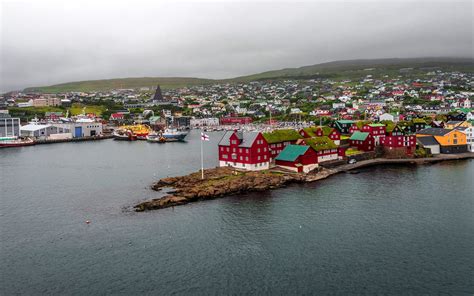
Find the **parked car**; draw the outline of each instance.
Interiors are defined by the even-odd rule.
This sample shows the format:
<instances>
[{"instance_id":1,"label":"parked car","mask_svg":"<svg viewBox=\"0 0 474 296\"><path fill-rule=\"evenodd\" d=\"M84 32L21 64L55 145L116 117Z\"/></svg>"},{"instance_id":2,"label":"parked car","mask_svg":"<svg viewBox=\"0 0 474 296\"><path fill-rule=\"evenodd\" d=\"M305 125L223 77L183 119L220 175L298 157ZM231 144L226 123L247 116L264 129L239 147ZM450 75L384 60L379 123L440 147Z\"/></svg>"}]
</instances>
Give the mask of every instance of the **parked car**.
<instances>
[{"instance_id":1,"label":"parked car","mask_svg":"<svg viewBox=\"0 0 474 296\"><path fill-rule=\"evenodd\" d=\"M347 161L349 162L347 163L352 164L354 164L358 161L355 159L351 159Z\"/></svg>"}]
</instances>

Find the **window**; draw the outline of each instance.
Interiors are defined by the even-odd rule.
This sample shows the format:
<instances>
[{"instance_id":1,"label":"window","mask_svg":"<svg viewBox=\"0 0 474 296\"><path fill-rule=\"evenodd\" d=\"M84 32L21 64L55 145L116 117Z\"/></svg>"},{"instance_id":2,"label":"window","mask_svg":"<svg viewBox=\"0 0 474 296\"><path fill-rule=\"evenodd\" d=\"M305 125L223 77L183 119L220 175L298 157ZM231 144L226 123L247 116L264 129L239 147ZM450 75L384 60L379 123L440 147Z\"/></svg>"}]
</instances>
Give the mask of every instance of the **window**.
<instances>
[{"instance_id":1,"label":"window","mask_svg":"<svg viewBox=\"0 0 474 296\"><path fill-rule=\"evenodd\" d=\"M242 148L239 148L239 153L242 153Z\"/></svg>"},{"instance_id":2,"label":"window","mask_svg":"<svg viewBox=\"0 0 474 296\"><path fill-rule=\"evenodd\" d=\"M222 158L227 159L227 154L223 154L222 157Z\"/></svg>"},{"instance_id":3,"label":"window","mask_svg":"<svg viewBox=\"0 0 474 296\"><path fill-rule=\"evenodd\" d=\"M260 160L261 157L259 156L258 155L257 160Z\"/></svg>"},{"instance_id":4,"label":"window","mask_svg":"<svg viewBox=\"0 0 474 296\"><path fill-rule=\"evenodd\" d=\"M248 156L246 156L245 159L247 162L249 160Z\"/></svg>"},{"instance_id":5,"label":"window","mask_svg":"<svg viewBox=\"0 0 474 296\"><path fill-rule=\"evenodd\" d=\"M258 147L257 152L260 153L260 148L259 149Z\"/></svg>"}]
</instances>

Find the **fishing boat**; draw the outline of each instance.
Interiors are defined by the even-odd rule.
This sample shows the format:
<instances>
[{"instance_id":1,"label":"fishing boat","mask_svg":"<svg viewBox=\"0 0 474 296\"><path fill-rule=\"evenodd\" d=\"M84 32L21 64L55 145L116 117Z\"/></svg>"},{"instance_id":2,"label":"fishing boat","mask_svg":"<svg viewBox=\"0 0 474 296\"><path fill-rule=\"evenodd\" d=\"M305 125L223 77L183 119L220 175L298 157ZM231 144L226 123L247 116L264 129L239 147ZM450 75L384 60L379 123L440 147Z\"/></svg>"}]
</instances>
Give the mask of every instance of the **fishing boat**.
<instances>
[{"instance_id":1,"label":"fishing boat","mask_svg":"<svg viewBox=\"0 0 474 296\"><path fill-rule=\"evenodd\" d=\"M148 134L146 138L146 139L148 142L157 143L164 143L166 142L166 138L163 137L161 133L157 133L153 132L149 134Z\"/></svg>"},{"instance_id":2,"label":"fishing boat","mask_svg":"<svg viewBox=\"0 0 474 296\"><path fill-rule=\"evenodd\" d=\"M125 130L129 130L130 131L135 135L137 140L146 140L147 135L152 132L152 129L147 125L141 124L137 124L135 125L128 125L119 127L119 129Z\"/></svg>"},{"instance_id":3,"label":"fishing boat","mask_svg":"<svg viewBox=\"0 0 474 296\"><path fill-rule=\"evenodd\" d=\"M118 129L113 132L114 141L115 140L129 141L133 141L137 140L137 137L132 131L123 129Z\"/></svg>"},{"instance_id":4,"label":"fishing boat","mask_svg":"<svg viewBox=\"0 0 474 296\"><path fill-rule=\"evenodd\" d=\"M162 137L166 139L167 142L178 141L184 141L184 140L188 133L187 131L181 131L175 128L166 128L162 133Z\"/></svg>"},{"instance_id":5,"label":"fishing boat","mask_svg":"<svg viewBox=\"0 0 474 296\"><path fill-rule=\"evenodd\" d=\"M0 148L15 147L31 146L36 144L36 143L33 139L29 138L8 137L7 137L0 137Z\"/></svg>"}]
</instances>

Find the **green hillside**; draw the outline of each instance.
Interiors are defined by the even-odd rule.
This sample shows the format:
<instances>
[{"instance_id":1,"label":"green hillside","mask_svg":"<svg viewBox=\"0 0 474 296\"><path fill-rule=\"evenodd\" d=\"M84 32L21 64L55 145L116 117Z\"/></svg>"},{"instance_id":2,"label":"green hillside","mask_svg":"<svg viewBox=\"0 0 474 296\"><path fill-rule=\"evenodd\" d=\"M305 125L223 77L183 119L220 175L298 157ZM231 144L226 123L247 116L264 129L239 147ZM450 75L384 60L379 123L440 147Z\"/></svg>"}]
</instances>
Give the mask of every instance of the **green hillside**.
<instances>
[{"instance_id":1,"label":"green hillside","mask_svg":"<svg viewBox=\"0 0 474 296\"><path fill-rule=\"evenodd\" d=\"M187 86L202 85L220 82L245 82L258 80L279 79L329 78L338 79L357 79L370 74L376 77L387 75L393 76L400 75L400 69L405 68L414 68L405 75L417 75L420 71L425 72L431 69L439 69L450 71L474 72L474 59L470 58L411 58L407 59L390 59L356 60L337 61L296 68L289 68L233 78L220 80L181 77L173 77L169 78L163 77L121 78L117 79L97 80L73 82L49 86L35 87L25 89L25 91L37 91L47 93L56 93L74 91L103 91L112 89L125 88L154 87L159 84L164 89L173 89Z\"/></svg>"},{"instance_id":2,"label":"green hillside","mask_svg":"<svg viewBox=\"0 0 474 296\"><path fill-rule=\"evenodd\" d=\"M369 74L376 75L398 75L400 69L407 68L414 68L413 73L422 70L426 71L426 68L439 68L444 70L453 71L474 72L474 59L464 58L412 58L408 59L385 59L363 60L351 60L331 62L296 68L289 68L261 73L252 75L237 77L228 81L251 81L268 79L287 78L308 78L312 77L345 78L355 78L362 77Z\"/></svg>"},{"instance_id":3,"label":"green hillside","mask_svg":"<svg viewBox=\"0 0 474 296\"><path fill-rule=\"evenodd\" d=\"M213 82L214 80L206 79L179 77L142 77L138 78L122 78L102 80L96 80L73 82L47 86L26 88L25 91L36 91L46 93L57 93L75 91L83 92L96 91L103 91L122 88L124 89L146 87L155 87L159 84L162 89L173 89L187 86L208 84Z\"/></svg>"}]
</instances>

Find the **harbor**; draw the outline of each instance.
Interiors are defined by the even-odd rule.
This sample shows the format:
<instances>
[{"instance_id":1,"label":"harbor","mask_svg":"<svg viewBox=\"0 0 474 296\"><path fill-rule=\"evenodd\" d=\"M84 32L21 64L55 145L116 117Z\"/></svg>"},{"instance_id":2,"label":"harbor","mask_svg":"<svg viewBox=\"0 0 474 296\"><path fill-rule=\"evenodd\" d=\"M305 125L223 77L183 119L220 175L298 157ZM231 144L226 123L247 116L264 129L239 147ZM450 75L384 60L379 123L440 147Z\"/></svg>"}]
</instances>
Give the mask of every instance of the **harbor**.
<instances>
[{"instance_id":1,"label":"harbor","mask_svg":"<svg viewBox=\"0 0 474 296\"><path fill-rule=\"evenodd\" d=\"M472 283L467 262L453 255L452 248L469 255L474 238L469 230L472 220L473 160L445 161L430 165L384 165L356 169L360 174L340 173L316 182L293 183L278 189L235 194L222 198L140 213L135 212L134 206L161 196L173 190L164 188L160 193L149 188L159 180L198 172L200 167L200 130L191 130L184 143L176 142L160 145L142 141L128 142L109 140L34 146L0 151L1 180L3 184L0 217L2 227L1 284L7 294L34 294L37 290L49 294L60 294L67 290L72 294L103 292L117 294L155 293L169 294L192 293L197 285L203 293L234 291L260 294L299 291L311 294L311 290L334 286L342 293L370 291L383 293L387 284L401 287L422 281L430 285L414 290L422 294L435 291L458 292L469 290ZM209 132L210 141L204 143L204 170L219 166L216 157L219 140L225 132ZM267 275L278 282L269 290L259 285ZM291 288L284 283L288 281L287 269L294 269ZM232 270L215 267L231 264ZM446 280L453 284L449 288L443 287ZM252 287L242 287L241 282L248 282ZM367 271L367 264L375 267Z\"/></svg>"}]
</instances>

